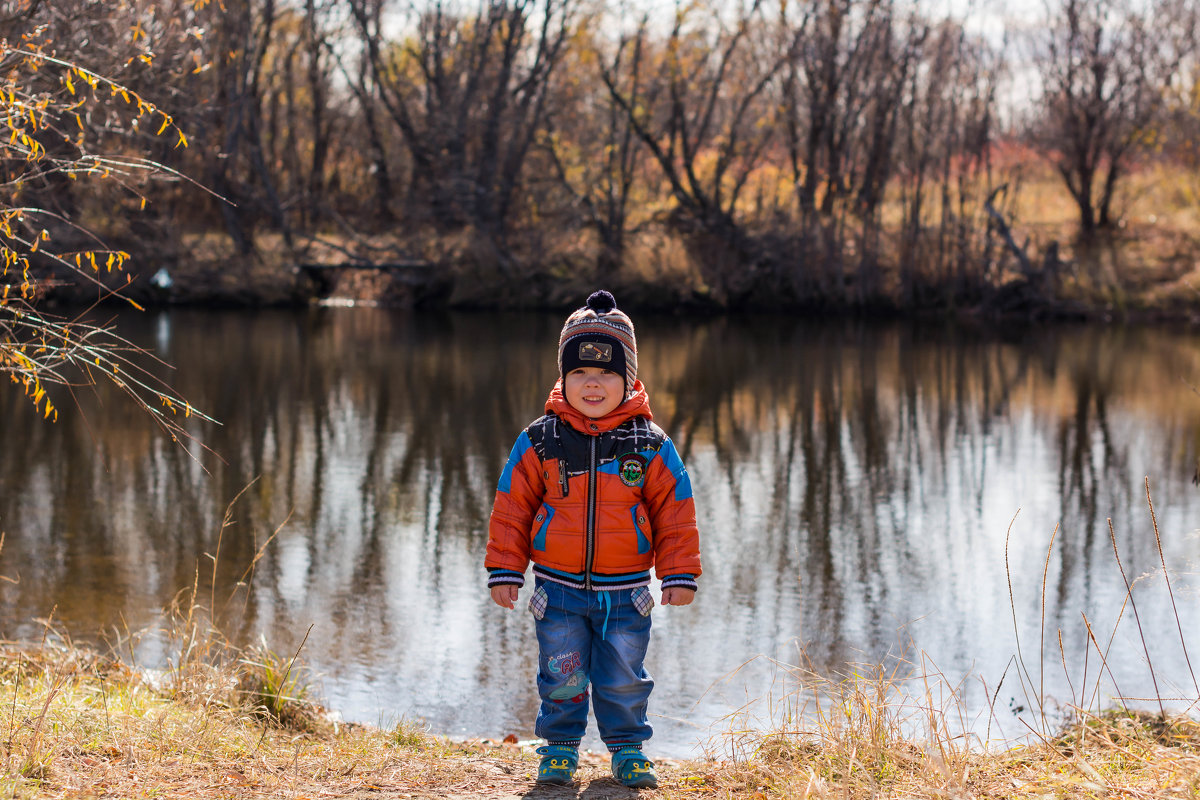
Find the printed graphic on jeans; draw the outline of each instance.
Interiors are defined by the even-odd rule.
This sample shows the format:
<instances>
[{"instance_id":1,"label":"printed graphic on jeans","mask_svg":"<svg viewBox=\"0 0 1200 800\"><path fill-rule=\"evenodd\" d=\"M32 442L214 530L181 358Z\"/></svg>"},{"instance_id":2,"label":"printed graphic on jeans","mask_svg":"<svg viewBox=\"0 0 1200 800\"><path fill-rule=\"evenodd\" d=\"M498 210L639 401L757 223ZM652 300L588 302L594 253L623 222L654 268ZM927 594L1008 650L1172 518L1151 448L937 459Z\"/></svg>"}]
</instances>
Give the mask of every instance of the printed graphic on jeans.
<instances>
[{"instance_id":1,"label":"printed graphic on jeans","mask_svg":"<svg viewBox=\"0 0 1200 800\"><path fill-rule=\"evenodd\" d=\"M581 655L576 651L570 652L550 657L547 662L547 669L552 675L566 677L565 682L550 692L550 698L557 702L567 701L580 702L585 698L589 680L585 672L581 670Z\"/></svg>"}]
</instances>

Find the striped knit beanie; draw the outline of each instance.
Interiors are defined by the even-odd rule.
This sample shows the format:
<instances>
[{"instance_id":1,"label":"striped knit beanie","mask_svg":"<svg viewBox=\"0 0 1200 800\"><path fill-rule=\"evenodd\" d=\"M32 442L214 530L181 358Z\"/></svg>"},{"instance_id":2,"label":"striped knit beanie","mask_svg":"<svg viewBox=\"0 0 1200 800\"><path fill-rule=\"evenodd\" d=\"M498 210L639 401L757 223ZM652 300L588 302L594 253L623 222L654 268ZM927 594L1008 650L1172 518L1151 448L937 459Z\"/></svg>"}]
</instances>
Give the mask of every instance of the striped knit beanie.
<instances>
[{"instance_id":1,"label":"striped knit beanie","mask_svg":"<svg viewBox=\"0 0 1200 800\"><path fill-rule=\"evenodd\" d=\"M560 376L564 377L571 370L581 367L601 367L624 375L625 393L628 398L637 379L637 348L633 324L629 317L617 308L613 295L607 291L601 290L590 295L585 306L574 311L565 322L559 339L558 362Z\"/></svg>"}]
</instances>

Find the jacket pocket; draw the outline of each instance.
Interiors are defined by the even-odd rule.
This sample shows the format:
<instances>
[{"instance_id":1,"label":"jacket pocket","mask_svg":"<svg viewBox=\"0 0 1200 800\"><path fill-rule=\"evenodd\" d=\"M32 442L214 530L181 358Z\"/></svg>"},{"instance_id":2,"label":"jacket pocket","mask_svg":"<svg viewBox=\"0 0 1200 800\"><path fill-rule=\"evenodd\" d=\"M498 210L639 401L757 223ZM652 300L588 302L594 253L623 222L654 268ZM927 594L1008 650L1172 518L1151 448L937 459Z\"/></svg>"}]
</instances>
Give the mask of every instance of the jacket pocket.
<instances>
[{"instance_id":1,"label":"jacket pocket","mask_svg":"<svg viewBox=\"0 0 1200 800\"><path fill-rule=\"evenodd\" d=\"M560 499L568 496L569 492L567 465L563 459L551 458L544 461L542 465L546 496L555 499Z\"/></svg>"},{"instance_id":2,"label":"jacket pocket","mask_svg":"<svg viewBox=\"0 0 1200 800\"><path fill-rule=\"evenodd\" d=\"M547 535L550 523L555 513L554 509L548 505L543 504L534 518L533 529L532 549L535 550L545 552L547 548Z\"/></svg>"},{"instance_id":3,"label":"jacket pocket","mask_svg":"<svg viewBox=\"0 0 1200 800\"><path fill-rule=\"evenodd\" d=\"M646 513L640 503L633 506L630 510L633 527L637 537L637 552L639 555L649 553L651 549L652 545L651 537L652 533Z\"/></svg>"}]
</instances>

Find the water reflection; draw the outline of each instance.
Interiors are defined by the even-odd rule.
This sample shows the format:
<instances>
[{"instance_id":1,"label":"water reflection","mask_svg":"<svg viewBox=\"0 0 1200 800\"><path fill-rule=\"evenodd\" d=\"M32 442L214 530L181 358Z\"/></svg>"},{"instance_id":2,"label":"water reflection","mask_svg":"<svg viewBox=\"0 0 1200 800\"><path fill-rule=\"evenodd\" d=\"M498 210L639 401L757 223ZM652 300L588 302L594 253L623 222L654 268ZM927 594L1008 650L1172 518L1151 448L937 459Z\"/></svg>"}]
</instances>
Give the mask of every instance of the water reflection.
<instances>
[{"instance_id":1,"label":"water reflection","mask_svg":"<svg viewBox=\"0 0 1200 800\"><path fill-rule=\"evenodd\" d=\"M738 667L761 653L795 664L800 646L819 670L921 652L954 681L970 673L994 689L1015 651L1013 615L1034 676L1046 569L1046 630L1062 629L1068 665L1084 664L1083 613L1105 636L1115 626L1125 588L1111 551L1109 517L1129 578L1161 570L1142 482L1151 477L1162 540L1187 635L1196 631L1197 489L1191 483L1200 443L1200 341L1188 332L1026 326L1001 332L932 326L813 323L783 318L688 320L639 316L640 364L658 419L678 444L696 485L707 574L693 607L657 611L651 657L658 752L686 755L724 714L779 684L768 662ZM530 735L537 700L533 687L536 647L529 620L490 605L481 564L494 485L515 433L538 413L553 376L559 314L406 314L357 309L315 309L307 312L213 313L174 311L122 320L122 330L180 368L168 380L223 425L191 428L206 448L190 459L117 398L79 398L84 411L44 425L16 391L0 394L0 529L6 533L0 572L21 582L0 585L2 637L35 638L49 614L80 640L104 631L146 664L161 657L159 640L125 635L155 624L160 610L198 578L234 639L265 637L279 651L295 648L312 625L305 652L327 701L353 719L387 724L409 716L451 735ZM1161 577L1150 576L1137 587L1152 662L1182 696L1196 697ZM1126 694L1151 693L1142 653L1125 621L1109 659ZM1047 653L1046 688L1066 702L1081 688L1066 681L1057 653ZM963 687L974 714L987 706L987 691L970 680ZM1012 675L996 701L1026 702Z\"/></svg>"}]
</instances>

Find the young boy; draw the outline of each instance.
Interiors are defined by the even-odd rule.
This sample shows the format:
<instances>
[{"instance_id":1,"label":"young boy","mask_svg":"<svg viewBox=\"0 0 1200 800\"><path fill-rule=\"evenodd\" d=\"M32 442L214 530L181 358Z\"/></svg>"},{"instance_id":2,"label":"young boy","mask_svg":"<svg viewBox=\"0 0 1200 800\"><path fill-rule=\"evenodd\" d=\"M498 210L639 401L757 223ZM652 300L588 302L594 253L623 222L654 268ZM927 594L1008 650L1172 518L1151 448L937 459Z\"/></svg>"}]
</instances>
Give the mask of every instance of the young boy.
<instances>
[{"instance_id":1,"label":"young boy","mask_svg":"<svg viewBox=\"0 0 1200 800\"><path fill-rule=\"evenodd\" d=\"M651 627L650 567L662 582L662 605L688 605L693 599L701 571L694 503L688 474L670 439L653 421L646 390L637 377L637 350L632 321L617 308L612 294L600 290L568 318L559 337L558 360L560 378L550 393L543 415L520 433L501 476L491 516L486 559L492 600L512 610L529 561L534 562L535 590L529 602L539 642L538 690L542 700L534 731L548 743L540 749L539 783L570 784L578 764L578 747L587 725L589 686L599 732L612 755L612 773L624 785L636 788L657 786L653 763L640 750L653 731L647 720L647 702L654 682L643 666Z\"/></svg>"}]
</instances>

